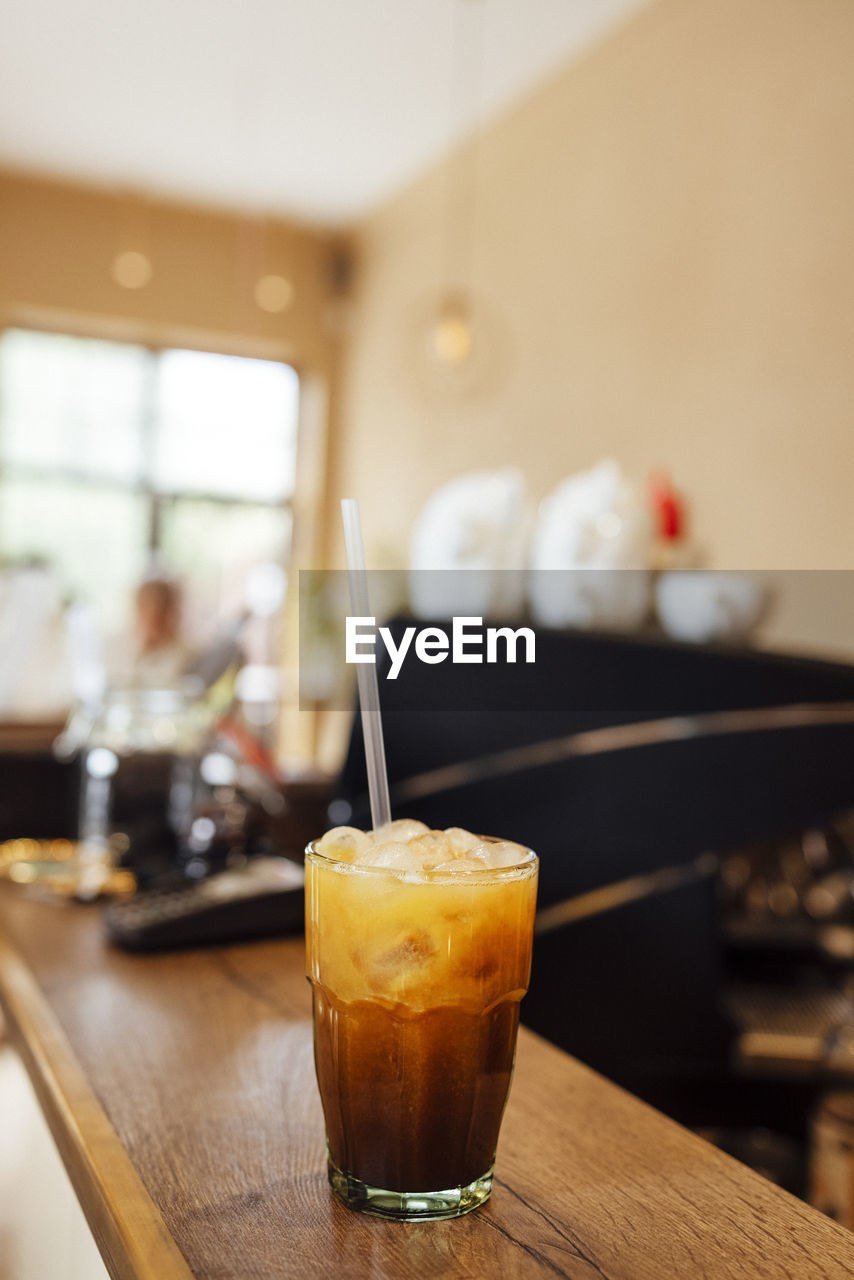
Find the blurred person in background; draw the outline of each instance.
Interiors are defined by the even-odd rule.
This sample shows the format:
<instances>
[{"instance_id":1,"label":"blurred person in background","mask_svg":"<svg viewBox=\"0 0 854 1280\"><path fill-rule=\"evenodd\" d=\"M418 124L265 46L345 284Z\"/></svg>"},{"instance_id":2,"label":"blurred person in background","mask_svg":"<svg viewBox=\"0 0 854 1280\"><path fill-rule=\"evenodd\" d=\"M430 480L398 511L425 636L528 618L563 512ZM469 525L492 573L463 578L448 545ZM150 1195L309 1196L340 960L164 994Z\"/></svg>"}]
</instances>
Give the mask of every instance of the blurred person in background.
<instances>
[{"instance_id":1,"label":"blurred person in background","mask_svg":"<svg viewBox=\"0 0 854 1280\"><path fill-rule=\"evenodd\" d=\"M183 635L182 622L182 591L177 581L160 574L152 574L143 580L134 594L134 621L131 630L112 641L108 658L108 681L113 688L171 688L179 682L193 661L196 654Z\"/></svg>"}]
</instances>

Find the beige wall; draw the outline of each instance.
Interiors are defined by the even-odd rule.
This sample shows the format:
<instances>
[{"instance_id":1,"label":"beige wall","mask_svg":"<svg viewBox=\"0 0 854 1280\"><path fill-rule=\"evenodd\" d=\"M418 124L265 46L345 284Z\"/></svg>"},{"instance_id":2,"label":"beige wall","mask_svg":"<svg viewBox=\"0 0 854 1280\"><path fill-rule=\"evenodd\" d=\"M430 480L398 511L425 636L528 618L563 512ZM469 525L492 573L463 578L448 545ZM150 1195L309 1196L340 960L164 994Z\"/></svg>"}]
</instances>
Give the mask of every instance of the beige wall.
<instances>
[{"instance_id":1,"label":"beige wall","mask_svg":"<svg viewBox=\"0 0 854 1280\"><path fill-rule=\"evenodd\" d=\"M610 453L639 478L665 464L692 501L695 527L715 566L854 568L854 7L849 0L661 0L487 131L480 142L475 286L498 327L494 368L469 398L426 394L414 374L415 312L438 287L442 171L432 172L377 212L360 230L358 302L342 397L342 431L333 488L362 498L369 553L377 565L401 559L413 514L433 487L462 469L518 462L538 499L564 475Z\"/></svg>"},{"instance_id":2,"label":"beige wall","mask_svg":"<svg viewBox=\"0 0 854 1280\"><path fill-rule=\"evenodd\" d=\"M262 221L201 208L32 178L0 170L0 325L34 323L163 344L174 342L291 361L303 369L324 373L330 363L327 324L330 238L280 221ZM257 276L272 272L289 277L295 289L293 306L278 316L261 311L251 295ZM115 254L126 249L142 249L153 262L153 277L143 289L124 289L114 282L109 271Z\"/></svg>"}]
</instances>

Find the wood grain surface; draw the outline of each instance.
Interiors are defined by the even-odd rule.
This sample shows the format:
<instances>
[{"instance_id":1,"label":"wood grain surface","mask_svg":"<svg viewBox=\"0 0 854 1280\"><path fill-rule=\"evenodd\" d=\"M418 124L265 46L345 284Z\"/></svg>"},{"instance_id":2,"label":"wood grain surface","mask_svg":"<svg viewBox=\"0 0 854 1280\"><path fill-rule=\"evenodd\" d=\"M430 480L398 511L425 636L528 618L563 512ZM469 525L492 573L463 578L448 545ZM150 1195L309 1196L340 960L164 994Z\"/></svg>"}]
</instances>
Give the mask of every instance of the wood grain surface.
<instances>
[{"instance_id":1,"label":"wood grain surface","mask_svg":"<svg viewBox=\"0 0 854 1280\"><path fill-rule=\"evenodd\" d=\"M111 1275L122 1280L188 1280L192 1275L135 1170L122 1143L102 1109L51 1010L30 971L6 938L0 933L0 970L4 1000L17 1041L17 1048L28 1072L93 1234ZM45 1214L46 1230L52 1220L49 1208Z\"/></svg>"},{"instance_id":2,"label":"wood grain surface","mask_svg":"<svg viewBox=\"0 0 854 1280\"><path fill-rule=\"evenodd\" d=\"M575 1280L799 1280L854 1276L854 1236L526 1031L520 1037L517 1070L499 1145L496 1186L488 1206L460 1220L420 1224L393 1224L352 1214L332 1197L325 1178L322 1116L314 1082L309 999L300 940L151 957L126 956L104 945L97 908L33 902L11 886L0 886L0 996L85 1210L104 1249L104 1222L116 1224L104 1253L112 1275L244 1280L328 1277L335 1280L565 1276ZM160 1272L140 1259L177 1245ZM64 1104L48 1105L58 1090ZM92 1180L101 1188L92 1203Z\"/></svg>"}]
</instances>

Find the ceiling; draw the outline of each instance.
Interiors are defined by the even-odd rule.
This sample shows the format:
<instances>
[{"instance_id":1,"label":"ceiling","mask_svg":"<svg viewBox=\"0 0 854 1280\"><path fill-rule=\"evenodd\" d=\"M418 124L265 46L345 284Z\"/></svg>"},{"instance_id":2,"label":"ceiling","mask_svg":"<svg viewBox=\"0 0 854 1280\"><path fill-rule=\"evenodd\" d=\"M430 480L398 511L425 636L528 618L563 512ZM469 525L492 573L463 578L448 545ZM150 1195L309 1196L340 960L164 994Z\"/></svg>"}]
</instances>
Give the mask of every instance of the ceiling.
<instances>
[{"instance_id":1,"label":"ceiling","mask_svg":"<svg viewBox=\"0 0 854 1280\"><path fill-rule=\"evenodd\" d=\"M240 0L11 0L5 0L0 17L0 165L81 181L292 217L322 226L346 225L365 214L484 121L495 116L648 0ZM453 71L456 48L462 73ZM464 86L455 99L451 86Z\"/></svg>"}]
</instances>

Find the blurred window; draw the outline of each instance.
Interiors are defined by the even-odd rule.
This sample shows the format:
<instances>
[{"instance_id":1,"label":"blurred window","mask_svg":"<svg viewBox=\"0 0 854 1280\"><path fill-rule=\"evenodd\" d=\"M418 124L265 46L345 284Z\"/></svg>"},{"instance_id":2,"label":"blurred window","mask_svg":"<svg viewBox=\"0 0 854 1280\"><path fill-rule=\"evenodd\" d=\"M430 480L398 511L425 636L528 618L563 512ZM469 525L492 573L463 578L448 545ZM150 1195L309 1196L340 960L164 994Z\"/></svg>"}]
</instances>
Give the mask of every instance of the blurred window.
<instances>
[{"instance_id":1,"label":"blurred window","mask_svg":"<svg viewBox=\"0 0 854 1280\"><path fill-rule=\"evenodd\" d=\"M239 608L243 581L254 564L267 559L286 564L291 536L291 499L295 476L299 385L296 371L281 363L186 350L153 350L142 346L10 328L0 335L0 561L42 560L51 563L66 593L94 601L106 626L122 622L130 593L155 555L162 566L186 580L194 607L209 617Z\"/></svg>"}]
</instances>

